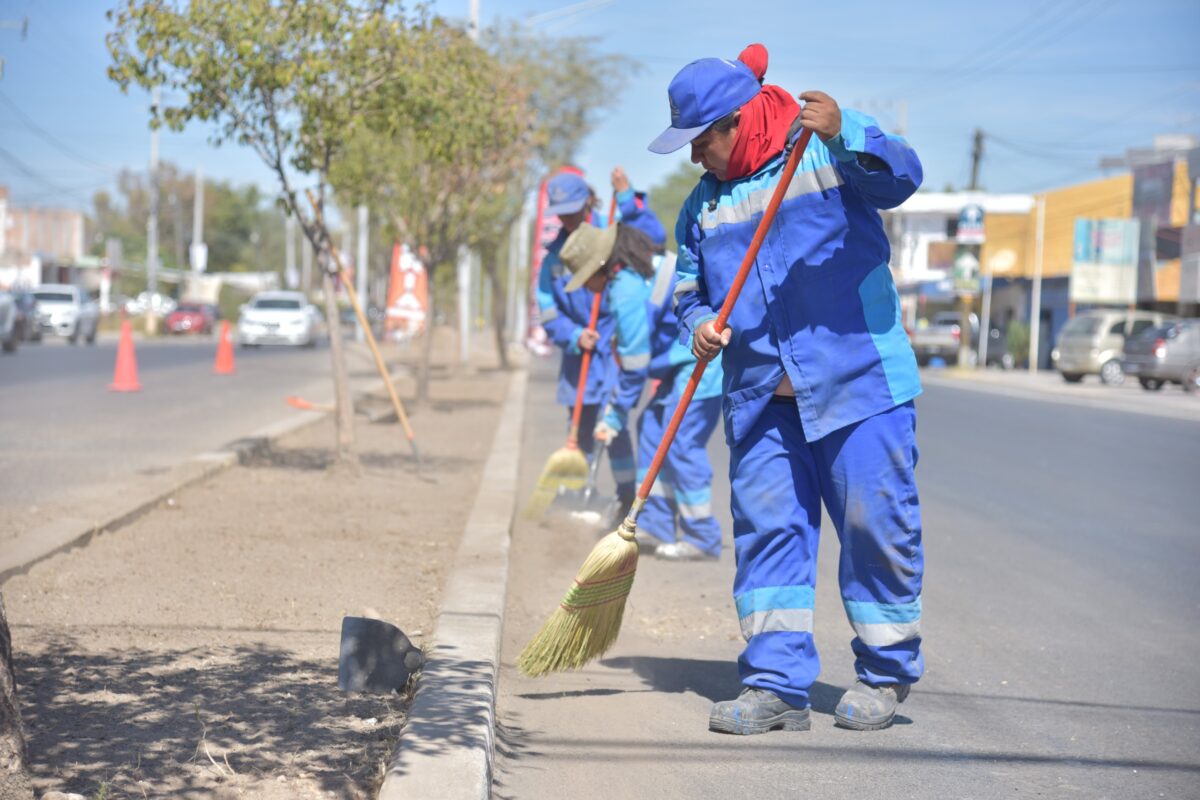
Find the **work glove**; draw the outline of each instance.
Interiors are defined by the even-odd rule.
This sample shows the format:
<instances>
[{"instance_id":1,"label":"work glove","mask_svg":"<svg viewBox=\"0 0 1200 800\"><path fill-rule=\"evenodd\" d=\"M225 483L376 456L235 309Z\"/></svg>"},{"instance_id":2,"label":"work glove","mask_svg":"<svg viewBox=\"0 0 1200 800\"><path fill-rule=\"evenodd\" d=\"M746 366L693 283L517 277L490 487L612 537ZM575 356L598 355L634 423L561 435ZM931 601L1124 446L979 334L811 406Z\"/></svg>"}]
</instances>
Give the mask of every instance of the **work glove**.
<instances>
[{"instance_id":1,"label":"work glove","mask_svg":"<svg viewBox=\"0 0 1200 800\"><path fill-rule=\"evenodd\" d=\"M608 404L593 431L594 439L610 444L623 429L625 425L625 414L611 404Z\"/></svg>"}]
</instances>

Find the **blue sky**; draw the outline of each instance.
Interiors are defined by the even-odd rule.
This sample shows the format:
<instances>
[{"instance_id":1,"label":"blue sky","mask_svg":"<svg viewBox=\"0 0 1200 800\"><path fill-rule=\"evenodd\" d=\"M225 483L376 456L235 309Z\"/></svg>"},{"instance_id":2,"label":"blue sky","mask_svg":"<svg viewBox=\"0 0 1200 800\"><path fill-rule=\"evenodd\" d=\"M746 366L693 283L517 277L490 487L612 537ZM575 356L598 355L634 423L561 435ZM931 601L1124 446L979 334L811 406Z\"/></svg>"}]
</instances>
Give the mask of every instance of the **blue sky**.
<instances>
[{"instance_id":1,"label":"blue sky","mask_svg":"<svg viewBox=\"0 0 1200 800\"><path fill-rule=\"evenodd\" d=\"M844 105L874 114L890 129L899 124L900 108L907 109L907 134L926 166L926 188L966 185L972 132L978 126L989 135L981 182L992 191L1029 192L1099 176L1098 158L1149 145L1155 133L1200 133L1200 4L1194 0L1019 0L965 3L943 0L861 3L744 2L593 0L572 13L534 18L531 29L549 35L594 36L600 49L629 55L643 63L607 120L586 143L578 161L603 195L612 165L622 164L638 186L649 186L687 159L685 153L656 157L645 146L669 122L665 90L673 74L688 61L703 56L734 57L748 42L762 41L772 54L768 80L795 92L821 88ZM16 204L88 208L93 191L110 183L122 167L145 169L148 161L147 94L135 90L126 97L106 79L105 11L113 4L88 0L0 0L0 21L30 19L25 41L15 30L0 29L0 55L6 62L0 85L0 184L8 186ZM198 125L181 134L163 133L160 157L220 179L257 182L273 194L271 178L252 152L232 146L212 148ZM480 0L484 25L501 18L522 21L575 4L567 0ZM434 7L445 16L465 17L468 0L438 0Z\"/></svg>"}]
</instances>

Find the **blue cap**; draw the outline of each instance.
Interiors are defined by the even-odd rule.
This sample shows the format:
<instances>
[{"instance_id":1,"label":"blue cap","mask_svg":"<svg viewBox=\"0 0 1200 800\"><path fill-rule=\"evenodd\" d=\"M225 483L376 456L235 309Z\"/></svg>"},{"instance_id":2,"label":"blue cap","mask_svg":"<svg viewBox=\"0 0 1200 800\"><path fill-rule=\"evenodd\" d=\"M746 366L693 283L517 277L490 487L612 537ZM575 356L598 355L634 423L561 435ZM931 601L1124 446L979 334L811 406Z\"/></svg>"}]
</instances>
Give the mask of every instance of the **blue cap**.
<instances>
[{"instance_id":1,"label":"blue cap","mask_svg":"<svg viewBox=\"0 0 1200 800\"><path fill-rule=\"evenodd\" d=\"M694 61L683 68L672 81L668 90L671 113L671 125L648 146L649 151L661 154L671 153L685 146L718 120L739 108L757 95L761 89L759 81L749 67L739 61L715 58L706 58Z\"/></svg>"},{"instance_id":2,"label":"blue cap","mask_svg":"<svg viewBox=\"0 0 1200 800\"><path fill-rule=\"evenodd\" d=\"M549 215L561 215L572 214L580 211L591 196L591 191L587 183L577 174L570 172L561 172L549 181L547 187L548 205L544 212Z\"/></svg>"}]
</instances>

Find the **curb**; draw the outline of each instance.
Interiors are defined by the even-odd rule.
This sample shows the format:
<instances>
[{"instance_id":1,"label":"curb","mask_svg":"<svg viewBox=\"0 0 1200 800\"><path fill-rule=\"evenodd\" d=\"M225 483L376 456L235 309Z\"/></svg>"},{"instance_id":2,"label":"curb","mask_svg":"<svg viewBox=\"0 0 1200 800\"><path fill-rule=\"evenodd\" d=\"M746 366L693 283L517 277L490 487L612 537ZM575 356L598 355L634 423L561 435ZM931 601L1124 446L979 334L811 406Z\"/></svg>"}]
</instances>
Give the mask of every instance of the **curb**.
<instances>
[{"instance_id":1,"label":"curb","mask_svg":"<svg viewBox=\"0 0 1200 800\"><path fill-rule=\"evenodd\" d=\"M237 464L242 463L268 447L273 441L314 424L325 416L324 412L306 411L288 416L228 445L226 449L199 454L181 463L165 475L140 483L122 496L119 504L103 511L94 519L62 518L22 534L9 542L0 556L0 585L12 577L23 573L37 563L66 550L87 544L93 536L101 532L116 529L135 520L186 487L199 483Z\"/></svg>"},{"instance_id":2,"label":"curb","mask_svg":"<svg viewBox=\"0 0 1200 800\"><path fill-rule=\"evenodd\" d=\"M415 698L379 792L378 800L407 800L438 797L490 798L495 734L495 701L507 583L511 524L515 510L521 438L528 373L522 369L513 372L498 428L445 590L435 629L435 641L419 679Z\"/></svg>"}]
</instances>

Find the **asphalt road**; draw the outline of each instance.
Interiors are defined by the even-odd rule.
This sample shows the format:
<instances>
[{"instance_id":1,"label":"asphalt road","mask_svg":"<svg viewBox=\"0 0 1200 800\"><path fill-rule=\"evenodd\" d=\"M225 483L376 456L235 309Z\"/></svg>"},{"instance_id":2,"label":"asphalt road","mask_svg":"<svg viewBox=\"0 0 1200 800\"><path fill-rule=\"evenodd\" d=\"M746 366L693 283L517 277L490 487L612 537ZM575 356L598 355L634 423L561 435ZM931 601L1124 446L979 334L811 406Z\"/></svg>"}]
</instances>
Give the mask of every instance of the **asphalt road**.
<instances>
[{"instance_id":1,"label":"asphalt road","mask_svg":"<svg viewBox=\"0 0 1200 800\"><path fill-rule=\"evenodd\" d=\"M927 560L923 628L927 670L889 731L856 734L833 727L832 709L853 678L850 634L836 590L836 537L826 524L817 591L816 636L824 667L813 693L813 731L737 738L706 732L709 705L737 694L735 659L742 646L731 601L732 547L714 564L666 564L643 557L619 641L603 660L576 673L529 680L515 672L514 659L567 587L595 536L558 521L542 525L520 522L515 530L498 711L500 729L494 789L497 798L610 797L837 798L1200 797L1200 579L1200 423L938 384L918 399L921 490ZM531 488L546 456L561 443L562 431L541 421L557 418L543 366L533 375L522 472L523 487ZM719 477L713 494L728 538L728 482ZM719 432L710 449L718 476L727 470L727 453Z\"/></svg>"},{"instance_id":2,"label":"asphalt road","mask_svg":"<svg viewBox=\"0 0 1200 800\"><path fill-rule=\"evenodd\" d=\"M0 358L0 540L44 524L61 514L87 518L89 506L98 498L110 498L132 479L165 471L191 456L219 448L291 413L283 398L294 393L316 402L332 398L328 349L265 348L236 350L236 375L219 376L212 373L216 338L140 341L136 347L141 393L109 393L116 355L116 340L104 338L94 346L71 346L57 340L21 346L16 354ZM351 362L352 374L370 367L360 359Z\"/></svg>"}]
</instances>

